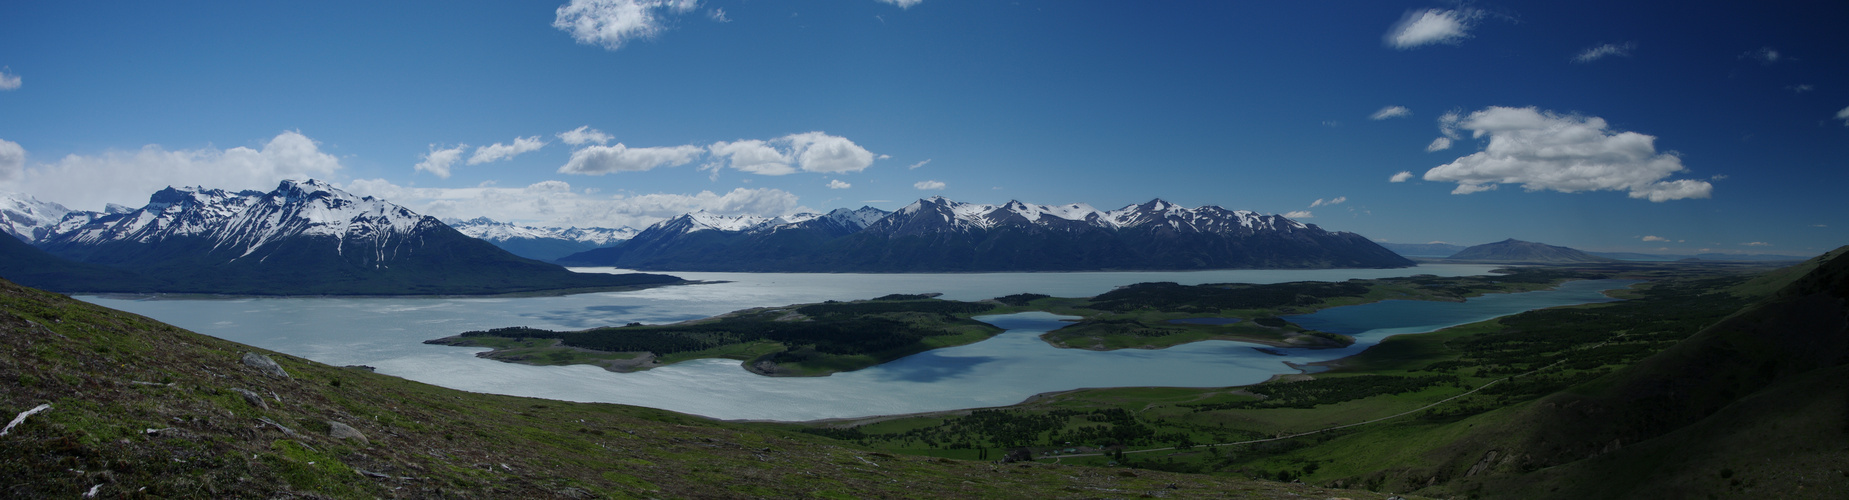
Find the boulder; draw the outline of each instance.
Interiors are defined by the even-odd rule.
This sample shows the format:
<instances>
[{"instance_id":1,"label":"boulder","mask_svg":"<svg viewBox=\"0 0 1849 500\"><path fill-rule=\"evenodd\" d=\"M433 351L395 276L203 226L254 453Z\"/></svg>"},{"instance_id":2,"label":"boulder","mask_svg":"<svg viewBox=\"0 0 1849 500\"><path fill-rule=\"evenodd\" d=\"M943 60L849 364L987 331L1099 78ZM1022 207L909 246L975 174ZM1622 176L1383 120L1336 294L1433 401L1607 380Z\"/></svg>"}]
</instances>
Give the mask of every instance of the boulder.
<instances>
[{"instance_id":1,"label":"boulder","mask_svg":"<svg viewBox=\"0 0 1849 500\"><path fill-rule=\"evenodd\" d=\"M264 410L270 409L267 404L261 396L253 391L239 388L232 388L231 391L240 394L244 399L248 403L252 406Z\"/></svg>"},{"instance_id":2,"label":"boulder","mask_svg":"<svg viewBox=\"0 0 1849 500\"><path fill-rule=\"evenodd\" d=\"M242 363L269 376L287 379L292 378L279 364L267 356L250 352L246 352L242 358Z\"/></svg>"},{"instance_id":3,"label":"boulder","mask_svg":"<svg viewBox=\"0 0 1849 500\"><path fill-rule=\"evenodd\" d=\"M356 429L346 424L334 421L328 421L329 429L328 433L329 437L339 440L354 439L358 440L363 445L367 445L369 442L365 435Z\"/></svg>"}]
</instances>

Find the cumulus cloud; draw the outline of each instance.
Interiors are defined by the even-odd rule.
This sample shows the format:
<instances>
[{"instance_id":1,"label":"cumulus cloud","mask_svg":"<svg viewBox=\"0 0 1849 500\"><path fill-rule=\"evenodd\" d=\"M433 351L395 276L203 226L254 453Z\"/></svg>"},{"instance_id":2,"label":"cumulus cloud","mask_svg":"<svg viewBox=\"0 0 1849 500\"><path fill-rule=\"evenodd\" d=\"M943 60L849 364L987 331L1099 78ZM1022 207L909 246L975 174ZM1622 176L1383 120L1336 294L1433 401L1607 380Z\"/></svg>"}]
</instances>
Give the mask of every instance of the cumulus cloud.
<instances>
[{"instance_id":1,"label":"cumulus cloud","mask_svg":"<svg viewBox=\"0 0 1849 500\"><path fill-rule=\"evenodd\" d=\"M1653 144L1656 137L1643 134L1610 130L1603 118L1561 114L1529 108L1489 107L1459 119L1456 127L1471 131L1474 138L1490 137L1487 146L1481 151L1426 171L1423 180L1458 183L1452 194L1465 194L1496 189L1500 183L1519 184L1528 191L1549 190L1568 192L1609 190L1628 192L1628 196L1658 202L1678 199L1710 197L1712 186L1703 180L1663 180L1671 175L1686 170L1674 153L1657 154Z\"/></svg>"},{"instance_id":2,"label":"cumulus cloud","mask_svg":"<svg viewBox=\"0 0 1849 500\"><path fill-rule=\"evenodd\" d=\"M1572 60L1579 63L1588 63L1611 56L1628 57L1636 45L1633 41L1616 44L1608 43L1590 47L1577 54Z\"/></svg>"},{"instance_id":3,"label":"cumulus cloud","mask_svg":"<svg viewBox=\"0 0 1849 500\"><path fill-rule=\"evenodd\" d=\"M447 179L451 175L450 167L461 159L464 152L468 146L464 144L460 144L454 147L445 149L438 149L436 144L430 144L428 152L421 156L422 160L414 166L414 171L427 171L441 178Z\"/></svg>"},{"instance_id":4,"label":"cumulus cloud","mask_svg":"<svg viewBox=\"0 0 1849 500\"><path fill-rule=\"evenodd\" d=\"M336 156L319 151L317 143L299 132L287 131L275 136L258 149L239 147L222 150L210 147L170 151L153 144L131 151L109 151L93 155L68 155L53 163L25 165L25 151L9 141L0 141L0 172L13 171L11 179L0 179L0 190L18 191L77 209L100 210L109 202L138 207L145 204L150 194L169 186L200 186L232 190L272 190L284 179L328 178L342 168Z\"/></svg>"},{"instance_id":5,"label":"cumulus cloud","mask_svg":"<svg viewBox=\"0 0 1849 500\"><path fill-rule=\"evenodd\" d=\"M1666 242L1670 241L1670 239L1662 237L1651 235L1647 235L1642 237L1642 241L1647 242Z\"/></svg>"},{"instance_id":6,"label":"cumulus cloud","mask_svg":"<svg viewBox=\"0 0 1849 500\"><path fill-rule=\"evenodd\" d=\"M1434 139L1425 149L1428 152L1434 152L1449 149L1452 145L1452 139L1448 137L1442 137L1442 136Z\"/></svg>"},{"instance_id":7,"label":"cumulus cloud","mask_svg":"<svg viewBox=\"0 0 1849 500\"><path fill-rule=\"evenodd\" d=\"M861 171L869 167L876 157L873 153L845 138L818 131L796 134L769 140L743 140L714 143L705 148L716 160L704 167L717 173L718 169L724 167L761 175L785 175L798 172L840 173Z\"/></svg>"},{"instance_id":8,"label":"cumulus cloud","mask_svg":"<svg viewBox=\"0 0 1849 500\"><path fill-rule=\"evenodd\" d=\"M1384 41L1388 46L1404 50L1432 44L1457 44L1470 36L1468 32L1484 14L1480 10L1465 8L1452 10L1434 9L1409 11L1384 35Z\"/></svg>"},{"instance_id":9,"label":"cumulus cloud","mask_svg":"<svg viewBox=\"0 0 1849 500\"><path fill-rule=\"evenodd\" d=\"M22 146L16 143L2 139L0 139L0 183L8 182L19 178L22 174L24 168L26 152Z\"/></svg>"},{"instance_id":10,"label":"cumulus cloud","mask_svg":"<svg viewBox=\"0 0 1849 500\"><path fill-rule=\"evenodd\" d=\"M663 19L666 15L687 13L698 7L698 0L571 0L571 2L556 9L553 27L568 33L580 44L600 46L613 51L618 49L631 40L652 38L664 30Z\"/></svg>"},{"instance_id":11,"label":"cumulus cloud","mask_svg":"<svg viewBox=\"0 0 1849 500\"><path fill-rule=\"evenodd\" d=\"M10 72L10 68L0 68L0 90L14 90L20 88L23 82L21 77Z\"/></svg>"},{"instance_id":12,"label":"cumulus cloud","mask_svg":"<svg viewBox=\"0 0 1849 500\"><path fill-rule=\"evenodd\" d=\"M1410 116L1411 112L1407 107L1395 105L1384 107L1372 114L1369 118L1377 121L1400 117Z\"/></svg>"},{"instance_id":13,"label":"cumulus cloud","mask_svg":"<svg viewBox=\"0 0 1849 500\"><path fill-rule=\"evenodd\" d=\"M1392 175L1389 182L1398 183L1405 182L1413 177L1412 171L1402 171Z\"/></svg>"},{"instance_id":14,"label":"cumulus cloud","mask_svg":"<svg viewBox=\"0 0 1849 500\"><path fill-rule=\"evenodd\" d=\"M1323 206L1335 205L1343 203L1347 201L1346 197L1337 197L1335 198L1326 200L1320 198L1314 201L1309 207L1312 208Z\"/></svg>"},{"instance_id":15,"label":"cumulus cloud","mask_svg":"<svg viewBox=\"0 0 1849 500\"><path fill-rule=\"evenodd\" d=\"M915 189L931 191L936 190L941 190L946 188L946 184L942 182L933 180L928 180L926 181L921 181L914 184Z\"/></svg>"},{"instance_id":16,"label":"cumulus cloud","mask_svg":"<svg viewBox=\"0 0 1849 500\"><path fill-rule=\"evenodd\" d=\"M600 144L604 144L613 139L613 137L601 131L591 128L587 125L568 131L555 134L558 138L567 144L573 146L578 146L593 142Z\"/></svg>"},{"instance_id":17,"label":"cumulus cloud","mask_svg":"<svg viewBox=\"0 0 1849 500\"><path fill-rule=\"evenodd\" d=\"M886 3L900 7L900 8L905 9L918 4L922 2L922 0L877 0L882 3Z\"/></svg>"},{"instance_id":18,"label":"cumulus cloud","mask_svg":"<svg viewBox=\"0 0 1849 500\"><path fill-rule=\"evenodd\" d=\"M851 184L836 179L830 181L827 185L830 189L846 189L851 187Z\"/></svg>"},{"instance_id":19,"label":"cumulus cloud","mask_svg":"<svg viewBox=\"0 0 1849 500\"><path fill-rule=\"evenodd\" d=\"M731 20L722 8L714 8L708 10L708 18L716 22L725 23L731 22Z\"/></svg>"},{"instance_id":20,"label":"cumulus cloud","mask_svg":"<svg viewBox=\"0 0 1849 500\"><path fill-rule=\"evenodd\" d=\"M1839 119L1844 120L1845 126L1849 126L1849 106L1844 108L1836 113L1836 118Z\"/></svg>"},{"instance_id":21,"label":"cumulus cloud","mask_svg":"<svg viewBox=\"0 0 1849 500\"><path fill-rule=\"evenodd\" d=\"M567 174L600 175L616 172L644 171L663 166L678 166L693 162L704 151L696 146L688 145L665 147L631 148L619 143L613 146L588 146L574 151L567 163L556 171Z\"/></svg>"},{"instance_id":22,"label":"cumulus cloud","mask_svg":"<svg viewBox=\"0 0 1849 500\"><path fill-rule=\"evenodd\" d=\"M539 140L539 135L529 137L516 137L512 144L503 144L498 142L489 146L479 147L466 163L472 165L508 159L520 154L536 150L544 146L546 142Z\"/></svg>"},{"instance_id":23,"label":"cumulus cloud","mask_svg":"<svg viewBox=\"0 0 1849 500\"><path fill-rule=\"evenodd\" d=\"M1313 218L1313 214L1309 211L1290 211L1283 214L1284 217L1292 219L1296 219Z\"/></svg>"},{"instance_id":24,"label":"cumulus cloud","mask_svg":"<svg viewBox=\"0 0 1849 500\"><path fill-rule=\"evenodd\" d=\"M627 226L641 228L670 217L699 210L725 214L744 214L772 217L811 210L800 205L796 195L777 189L737 189L724 193L702 191L692 194L653 193L600 196L590 189L574 189L569 183L553 180L536 183L525 187L421 188L399 186L383 179L363 179L350 182L342 188L354 193L379 197L408 207L420 213L441 218L467 219L484 216L500 221L547 226L608 227Z\"/></svg>"},{"instance_id":25,"label":"cumulus cloud","mask_svg":"<svg viewBox=\"0 0 1849 500\"><path fill-rule=\"evenodd\" d=\"M924 166L932 161L931 159L927 159L907 166L908 170L914 170Z\"/></svg>"}]
</instances>

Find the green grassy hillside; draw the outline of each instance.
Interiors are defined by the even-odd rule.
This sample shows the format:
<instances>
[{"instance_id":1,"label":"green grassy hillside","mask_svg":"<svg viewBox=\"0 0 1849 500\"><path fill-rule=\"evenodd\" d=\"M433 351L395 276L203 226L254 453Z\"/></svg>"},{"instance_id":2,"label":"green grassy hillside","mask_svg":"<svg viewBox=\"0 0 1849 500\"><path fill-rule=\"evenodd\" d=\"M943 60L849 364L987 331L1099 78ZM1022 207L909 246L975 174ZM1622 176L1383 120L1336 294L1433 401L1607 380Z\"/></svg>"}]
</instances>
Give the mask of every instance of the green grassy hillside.
<instances>
[{"instance_id":1,"label":"green grassy hillside","mask_svg":"<svg viewBox=\"0 0 1849 500\"><path fill-rule=\"evenodd\" d=\"M329 366L188 332L141 317L0 281L0 412L3 419L49 404L0 436L0 486L9 498L144 497L221 498L603 498L1087 498L1112 497L1219 498L1383 498L1387 495L1244 479L1033 463L1000 464L893 455L813 436L629 406L572 403L461 392L376 374L365 369ZM272 358L289 376L270 376L242 361L249 351Z\"/></svg>"}]
</instances>

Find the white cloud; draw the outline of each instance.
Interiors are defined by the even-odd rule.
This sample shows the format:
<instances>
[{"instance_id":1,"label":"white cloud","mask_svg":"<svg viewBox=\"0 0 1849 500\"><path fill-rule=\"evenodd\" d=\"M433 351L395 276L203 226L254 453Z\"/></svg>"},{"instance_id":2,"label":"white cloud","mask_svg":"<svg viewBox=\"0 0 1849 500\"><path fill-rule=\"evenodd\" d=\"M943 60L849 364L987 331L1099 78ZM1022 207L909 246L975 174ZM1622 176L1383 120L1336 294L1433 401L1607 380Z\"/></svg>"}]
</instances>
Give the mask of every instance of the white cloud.
<instances>
[{"instance_id":1,"label":"white cloud","mask_svg":"<svg viewBox=\"0 0 1849 500\"><path fill-rule=\"evenodd\" d=\"M553 180L536 183L525 187L419 188L397 186L383 179L363 179L350 182L343 188L353 193L374 196L406 206L420 213L437 217L466 219L484 216L500 221L548 226L613 227L627 226L641 228L667 218L699 210L725 214L746 214L770 217L811 210L798 204L798 196L782 190L737 188L724 194L703 191L693 194L622 194L610 196L596 196L585 190L575 190L566 182Z\"/></svg>"},{"instance_id":2,"label":"white cloud","mask_svg":"<svg viewBox=\"0 0 1849 500\"><path fill-rule=\"evenodd\" d=\"M924 166L932 161L931 159L928 159L912 164L908 166L908 170L914 170Z\"/></svg>"},{"instance_id":3,"label":"white cloud","mask_svg":"<svg viewBox=\"0 0 1849 500\"><path fill-rule=\"evenodd\" d=\"M1452 138L1440 136L1434 139L1425 149L1428 152L1434 152L1449 149L1452 145Z\"/></svg>"},{"instance_id":4,"label":"white cloud","mask_svg":"<svg viewBox=\"0 0 1849 500\"><path fill-rule=\"evenodd\" d=\"M1642 241L1647 242L1666 242L1670 241L1670 239L1652 235L1647 235L1642 237Z\"/></svg>"},{"instance_id":5,"label":"white cloud","mask_svg":"<svg viewBox=\"0 0 1849 500\"><path fill-rule=\"evenodd\" d=\"M1313 218L1313 214L1309 211L1290 211L1283 214L1284 217L1292 219L1296 219Z\"/></svg>"},{"instance_id":6,"label":"white cloud","mask_svg":"<svg viewBox=\"0 0 1849 500\"><path fill-rule=\"evenodd\" d=\"M705 149L717 160L703 168L715 171L725 165L737 170L762 175L785 175L801 171L829 173L857 172L868 168L874 160L874 154L845 138L817 131L796 134L769 140L743 140L713 143Z\"/></svg>"},{"instance_id":7,"label":"white cloud","mask_svg":"<svg viewBox=\"0 0 1849 500\"><path fill-rule=\"evenodd\" d=\"M1674 153L1658 154L1653 145L1655 137L1633 132L1613 132L1602 118L1563 115L1529 108L1490 107L1465 116L1456 126L1471 131L1474 138L1490 137L1488 145L1481 151L1431 169L1424 174L1423 180L1458 183L1452 194L1466 194L1495 189L1502 183L1520 184L1528 191L1549 190L1568 192L1608 190L1627 191L1630 197L1659 202L1677 199L1710 197L1712 185L1702 180L1664 180L1667 176L1686 170Z\"/></svg>"},{"instance_id":8,"label":"white cloud","mask_svg":"<svg viewBox=\"0 0 1849 500\"><path fill-rule=\"evenodd\" d=\"M827 185L830 189L846 189L851 187L851 184L842 181L838 179L831 180Z\"/></svg>"},{"instance_id":9,"label":"white cloud","mask_svg":"<svg viewBox=\"0 0 1849 500\"><path fill-rule=\"evenodd\" d=\"M1772 47L1767 46L1759 49L1742 54L1742 57L1755 59L1760 61L1764 64L1772 64L1788 58Z\"/></svg>"},{"instance_id":10,"label":"white cloud","mask_svg":"<svg viewBox=\"0 0 1849 500\"><path fill-rule=\"evenodd\" d=\"M1756 241L1754 242L1750 242L1742 243L1742 245L1747 246L1761 247L1768 246L1772 246L1772 244L1765 242L1760 242Z\"/></svg>"},{"instance_id":11,"label":"white cloud","mask_svg":"<svg viewBox=\"0 0 1849 500\"><path fill-rule=\"evenodd\" d=\"M478 147L466 164L472 165L508 159L520 154L536 150L544 146L546 142L539 140L539 135L529 137L516 137L511 145L503 144L498 142L489 146Z\"/></svg>"},{"instance_id":12,"label":"white cloud","mask_svg":"<svg viewBox=\"0 0 1849 500\"><path fill-rule=\"evenodd\" d=\"M630 40L651 38L665 29L661 17L666 14L682 14L698 8L698 0L571 0L571 2L556 9L556 17L551 26L568 33L580 44L597 45L609 50L617 50Z\"/></svg>"},{"instance_id":13,"label":"white cloud","mask_svg":"<svg viewBox=\"0 0 1849 500\"><path fill-rule=\"evenodd\" d=\"M605 144L614 138L603 132L596 129L591 129L588 125L554 135L560 139L568 145L575 146L586 144L592 142L599 144Z\"/></svg>"},{"instance_id":14,"label":"white cloud","mask_svg":"<svg viewBox=\"0 0 1849 500\"><path fill-rule=\"evenodd\" d=\"M886 3L897 6L903 9L906 9L922 2L922 0L876 0L882 3Z\"/></svg>"},{"instance_id":15,"label":"white cloud","mask_svg":"<svg viewBox=\"0 0 1849 500\"><path fill-rule=\"evenodd\" d=\"M613 146L588 146L574 151L567 163L558 169L557 173L589 175L600 175L616 172L644 171L663 166L679 166L692 162L702 154L702 148L690 145L666 147L630 148L620 143Z\"/></svg>"},{"instance_id":16,"label":"white cloud","mask_svg":"<svg viewBox=\"0 0 1849 500\"><path fill-rule=\"evenodd\" d=\"M10 68L0 68L0 90L14 90L20 88L23 82L20 76L10 73Z\"/></svg>"},{"instance_id":17,"label":"white cloud","mask_svg":"<svg viewBox=\"0 0 1849 500\"><path fill-rule=\"evenodd\" d=\"M1845 121L1845 126L1849 126L1849 106L1844 108L1836 113L1836 118L1841 119Z\"/></svg>"},{"instance_id":18,"label":"white cloud","mask_svg":"<svg viewBox=\"0 0 1849 500\"><path fill-rule=\"evenodd\" d=\"M914 188L921 190L942 190L946 188L946 184L942 182L933 180L929 180L925 181L921 181L914 184Z\"/></svg>"},{"instance_id":19,"label":"white cloud","mask_svg":"<svg viewBox=\"0 0 1849 500\"><path fill-rule=\"evenodd\" d=\"M1340 204L1347 201L1346 197L1337 197L1332 199L1326 200L1320 198L1314 201L1310 206L1310 208L1314 208L1322 206L1330 206Z\"/></svg>"},{"instance_id":20,"label":"white cloud","mask_svg":"<svg viewBox=\"0 0 1849 500\"><path fill-rule=\"evenodd\" d=\"M731 20L722 8L714 8L708 10L708 18L716 22L725 23L731 22Z\"/></svg>"},{"instance_id":21,"label":"white cloud","mask_svg":"<svg viewBox=\"0 0 1849 500\"><path fill-rule=\"evenodd\" d=\"M1369 118L1375 121L1408 116L1412 114L1408 108L1396 105L1384 107L1372 114Z\"/></svg>"},{"instance_id":22,"label":"white cloud","mask_svg":"<svg viewBox=\"0 0 1849 500\"><path fill-rule=\"evenodd\" d=\"M1814 86L1809 84L1800 84L1788 86L1786 88L1796 94L1800 94L1814 90Z\"/></svg>"},{"instance_id":23,"label":"white cloud","mask_svg":"<svg viewBox=\"0 0 1849 500\"><path fill-rule=\"evenodd\" d=\"M1636 48L1636 44L1632 41L1618 44L1603 44L1587 48L1571 59L1579 63L1587 63L1612 56L1626 57L1630 56L1630 52Z\"/></svg>"},{"instance_id":24,"label":"white cloud","mask_svg":"<svg viewBox=\"0 0 1849 500\"><path fill-rule=\"evenodd\" d=\"M1398 49L1407 49L1434 44L1456 44L1469 37L1468 31L1474 27L1477 19L1483 16L1481 11L1466 8L1457 10L1435 9L1427 9L1419 11L1409 11L1389 31L1383 39L1386 44Z\"/></svg>"},{"instance_id":25,"label":"white cloud","mask_svg":"<svg viewBox=\"0 0 1849 500\"><path fill-rule=\"evenodd\" d=\"M28 166L23 163L24 150L19 149L19 160L7 159L10 142L0 142L0 170L5 170L8 163L18 162L14 180L0 179L0 188L25 193L77 209L100 210L109 202L138 207L145 204L150 194L169 186L198 186L231 190L272 190L284 179L328 178L342 168L337 157L320 151L313 140L296 131L286 131L272 138L259 149L240 147L221 150L210 147L191 150L169 151L151 144L134 151L108 151L95 155L68 155L53 163Z\"/></svg>"},{"instance_id":26,"label":"white cloud","mask_svg":"<svg viewBox=\"0 0 1849 500\"><path fill-rule=\"evenodd\" d=\"M451 175L450 167L462 158L463 153L468 146L464 144L460 144L456 147L438 150L436 144L430 144L429 151L421 156L422 160L414 166L414 171L427 171L441 178L447 179Z\"/></svg>"},{"instance_id":27,"label":"white cloud","mask_svg":"<svg viewBox=\"0 0 1849 500\"><path fill-rule=\"evenodd\" d=\"M26 153L23 147L16 143L2 139L0 139L0 183L8 182L18 178L23 174Z\"/></svg>"},{"instance_id":28,"label":"white cloud","mask_svg":"<svg viewBox=\"0 0 1849 500\"><path fill-rule=\"evenodd\" d=\"M1396 183L1405 182L1413 177L1412 171L1402 171L1390 177L1390 182Z\"/></svg>"}]
</instances>

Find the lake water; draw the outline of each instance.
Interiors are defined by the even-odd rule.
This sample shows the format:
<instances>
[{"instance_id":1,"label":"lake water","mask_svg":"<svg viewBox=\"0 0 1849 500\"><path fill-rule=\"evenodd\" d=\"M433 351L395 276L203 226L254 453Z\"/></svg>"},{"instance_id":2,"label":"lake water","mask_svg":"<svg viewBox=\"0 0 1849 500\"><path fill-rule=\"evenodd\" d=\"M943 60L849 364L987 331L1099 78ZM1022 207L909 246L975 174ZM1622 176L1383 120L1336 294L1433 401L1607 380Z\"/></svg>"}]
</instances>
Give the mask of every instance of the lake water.
<instances>
[{"instance_id":1,"label":"lake water","mask_svg":"<svg viewBox=\"0 0 1849 500\"><path fill-rule=\"evenodd\" d=\"M1092 296L1133 282L1166 281L1185 283L1323 281L1430 274L1449 276L1486 274L1494 265L1428 265L1415 268L1379 270L1257 270L1109 273L869 274L676 273L688 279L728 282L635 291L524 298L306 298L190 300L141 300L84 296L82 300L143 315L201 333L336 365L370 364L383 373L463 390L575 401L632 404L727 419L804 420L1008 405L1039 393L1090 387L1157 386L1211 387L1257 383L1276 373L1294 372L1284 362L1305 363L1349 356L1387 335L1431 330L1535 308L1609 300L1598 292L1626 285L1618 281L1574 282L1552 291L1487 296L1462 303L1396 301L1356 307L1384 307L1365 314L1348 314L1346 307L1292 319L1357 336L1357 346L1328 350L1282 349L1282 356L1259 353L1243 342L1206 341L1160 350L1089 351L1051 348L1036 336L1063 325L1058 315L1031 313L980 318L1009 330L984 342L923 353L869 369L815 378L771 378L748 373L734 360L699 360L623 375L588 366L536 367L474 358L481 349L428 345L421 341L471 330L510 326L573 329L638 322L661 323L700 318L744 308L871 298L887 294L941 292L946 299L973 300L1026 292L1062 296ZM1441 306L1423 322L1395 308ZM1367 322L1368 317L1393 318L1376 326Z\"/></svg>"}]
</instances>

